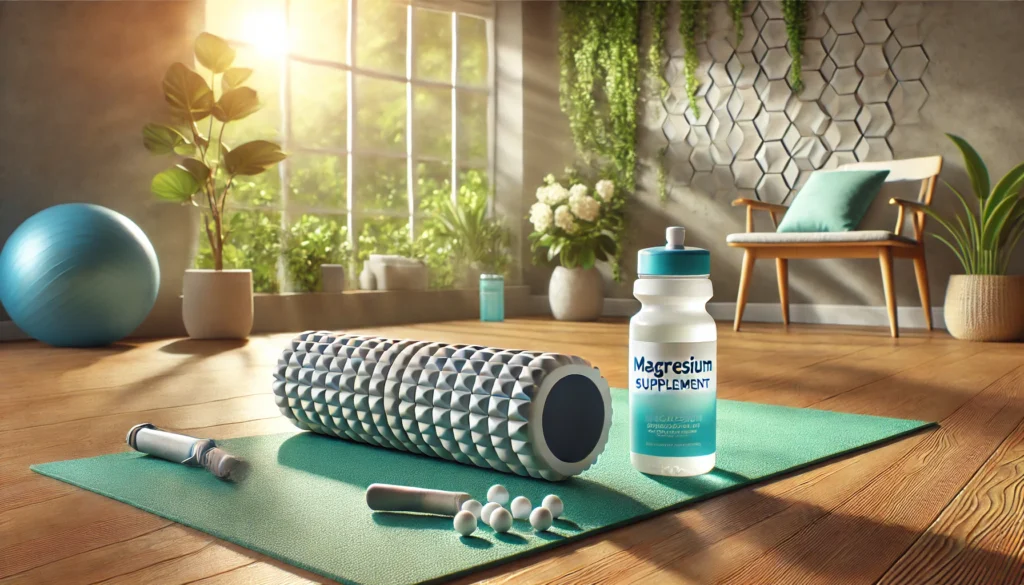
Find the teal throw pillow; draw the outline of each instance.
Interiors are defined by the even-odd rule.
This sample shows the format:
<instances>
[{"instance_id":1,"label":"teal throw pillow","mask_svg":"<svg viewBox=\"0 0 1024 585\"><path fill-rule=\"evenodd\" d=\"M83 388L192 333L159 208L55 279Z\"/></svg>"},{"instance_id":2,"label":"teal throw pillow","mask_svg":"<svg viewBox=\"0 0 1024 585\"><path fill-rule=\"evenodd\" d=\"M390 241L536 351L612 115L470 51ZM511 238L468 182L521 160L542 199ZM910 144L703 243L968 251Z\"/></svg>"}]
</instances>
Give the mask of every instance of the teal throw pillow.
<instances>
[{"instance_id":1,"label":"teal throw pillow","mask_svg":"<svg viewBox=\"0 0 1024 585\"><path fill-rule=\"evenodd\" d=\"M855 230L880 190L888 174L889 170L848 170L844 171L816 171L812 173L804 187L798 192L778 227L777 232L840 232Z\"/></svg>"}]
</instances>

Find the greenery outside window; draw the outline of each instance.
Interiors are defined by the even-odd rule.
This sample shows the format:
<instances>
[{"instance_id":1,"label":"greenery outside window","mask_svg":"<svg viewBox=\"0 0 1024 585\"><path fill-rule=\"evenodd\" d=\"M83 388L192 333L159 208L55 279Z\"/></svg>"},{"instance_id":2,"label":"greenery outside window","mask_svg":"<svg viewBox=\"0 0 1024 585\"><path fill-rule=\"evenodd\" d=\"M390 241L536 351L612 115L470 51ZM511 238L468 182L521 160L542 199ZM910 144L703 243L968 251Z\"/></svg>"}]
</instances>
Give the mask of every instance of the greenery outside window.
<instances>
[{"instance_id":1,"label":"greenery outside window","mask_svg":"<svg viewBox=\"0 0 1024 585\"><path fill-rule=\"evenodd\" d=\"M250 178L240 186L226 221L231 232L225 251L225 267L253 269L255 292L310 291L319 289L320 263L347 264L350 284L370 253L395 253L420 257L430 266L432 287L448 287L458 282L437 214L451 202L471 206L490 205L494 152L494 38L493 5L465 0L206 0L206 30L228 40L237 50L236 66L254 69L250 83L260 94L263 109L238 124L225 141L228 145L258 138L278 140L289 155L277 172ZM208 244L201 239L197 267L211 263Z\"/></svg>"}]
</instances>

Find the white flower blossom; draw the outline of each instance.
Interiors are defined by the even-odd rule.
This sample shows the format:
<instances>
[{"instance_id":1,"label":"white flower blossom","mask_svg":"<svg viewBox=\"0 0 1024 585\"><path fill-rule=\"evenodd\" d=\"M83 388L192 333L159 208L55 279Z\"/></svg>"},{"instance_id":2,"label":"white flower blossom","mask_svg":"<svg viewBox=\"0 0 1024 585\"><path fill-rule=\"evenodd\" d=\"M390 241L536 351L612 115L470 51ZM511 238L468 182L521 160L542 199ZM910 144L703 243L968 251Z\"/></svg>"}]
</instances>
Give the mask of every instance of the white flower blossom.
<instances>
[{"instance_id":1,"label":"white flower blossom","mask_svg":"<svg viewBox=\"0 0 1024 585\"><path fill-rule=\"evenodd\" d=\"M615 187L613 182L609 180L602 180L597 182L595 189L603 201L609 201L614 195Z\"/></svg>"},{"instance_id":2,"label":"white flower blossom","mask_svg":"<svg viewBox=\"0 0 1024 585\"><path fill-rule=\"evenodd\" d=\"M585 196L588 190L587 186L578 183L569 188L569 195L571 199L574 196Z\"/></svg>"},{"instance_id":3,"label":"white flower blossom","mask_svg":"<svg viewBox=\"0 0 1024 585\"><path fill-rule=\"evenodd\" d=\"M549 173L549 174L545 176L543 180L546 185L550 185L556 182L556 179L554 175Z\"/></svg>"},{"instance_id":4,"label":"white flower blossom","mask_svg":"<svg viewBox=\"0 0 1024 585\"><path fill-rule=\"evenodd\" d=\"M556 206L566 200L569 195L568 191L561 185L557 183L555 183L539 188L537 192L537 200L551 206Z\"/></svg>"},{"instance_id":5,"label":"white flower blossom","mask_svg":"<svg viewBox=\"0 0 1024 585\"><path fill-rule=\"evenodd\" d=\"M562 205L556 208L554 212L554 221L555 225L570 234L574 233L576 231L577 227L575 220L568 206Z\"/></svg>"},{"instance_id":6,"label":"white flower blossom","mask_svg":"<svg viewBox=\"0 0 1024 585\"><path fill-rule=\"evenodd\" d=\"M599 201L593 198L578 192L570 195L568 205L573 214L580 219L585 221L592 222L596 220L600 212L601 205Z\"/></svg>"},{"instance_id":7,"label":"white flower blossom","mask_svg":"<svg viewBox=\"0 0 1024 585\"><path fill-rule=\"evenodd\" d=\"M551 208L545 203L538 202L533 204L530 209L530 221L533 225L536 232L544 232L551 226L553 219L553 213Z\"/></svg>"}]
</instances>

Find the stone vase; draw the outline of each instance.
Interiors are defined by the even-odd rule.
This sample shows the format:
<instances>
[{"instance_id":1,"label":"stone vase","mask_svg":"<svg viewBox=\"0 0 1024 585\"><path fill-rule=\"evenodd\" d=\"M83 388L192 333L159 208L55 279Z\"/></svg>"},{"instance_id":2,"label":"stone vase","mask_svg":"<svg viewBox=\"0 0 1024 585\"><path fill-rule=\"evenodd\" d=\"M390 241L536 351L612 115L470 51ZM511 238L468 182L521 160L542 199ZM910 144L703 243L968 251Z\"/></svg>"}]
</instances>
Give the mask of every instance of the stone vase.
<instances>
[{"instance_id":1,"label":"stone vase","mask_svg":"<svg viewBox=\"0 0 1024 585\"><path fill-rule=\"evenodd\" d=\"M548 297L553 316L558 320L571 321L594 321L602 315L604 302L603 281L599 271L595 268L586 269L557 266L554 271L549 282Z\"/></svg>"},{"instance_id":2,"label":"stone vase","mask_svg":"<svg viewBox=\"0 0 1024 585\"><path fill-rule=\"evenodd\" d=\"M244 339L249 336L253 325L253 286L251 270L228 270L190 269L185 272L183 288L183 303L182 307L184 326L190 337L196 339Z\"/></svg>"},{"instance_id":3,"label":"stone vase","mask_svg":"<svg viewBox=\"0 0 1024 585\"><path fill-rule=\"evenodd\" d=\"M345 269L343 265L335 264L321 264L321 286L322 292L329 293L339 293L345 291Z\"/></svg>"},{"instance_id":4,"label":"stone vase","mask_svg":"<svg viewBox=\"0 0 1024 585\"><path fill-rule=\"evenodd\" d=\"M970 275L952 275L949 280L944 303L944 315L946 326L950 334L957 339L975 341L1014 341L1024 336L1024 276Z\"/></svg>"}]
</instances>

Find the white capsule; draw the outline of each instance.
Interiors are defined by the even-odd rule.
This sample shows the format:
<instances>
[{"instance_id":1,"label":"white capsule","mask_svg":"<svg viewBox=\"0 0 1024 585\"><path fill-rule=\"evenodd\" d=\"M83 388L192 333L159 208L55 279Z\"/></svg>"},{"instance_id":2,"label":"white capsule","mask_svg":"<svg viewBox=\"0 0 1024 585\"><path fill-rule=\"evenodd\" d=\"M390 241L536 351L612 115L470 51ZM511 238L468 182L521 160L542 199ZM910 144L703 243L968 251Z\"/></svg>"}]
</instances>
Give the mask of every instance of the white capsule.
<instances>
[{"instance_id":1,"label":"white capsule","mask_svg":"<svg viewBox=\"0 0 1024 585\"><path fill-rule=\"evenodd\" d=\"M520 519L524 520L529 518L532 507L530 500L523 496L518 496L512 500L510 507L511 513L514 519Z\"/></svg>"},{"instance_id":2,"label":"white capsule","mask_svg":"<svg viewBox=\"0 0 1024 585\"><path fill-rule=\"evenodd\" d=\"M493 512L501 507L501 505L494 502L490 502L482 507L480 518L484 524L490 524L490 517Z\"/></svg>"},{"instance_id":3,"label":"white capsule","mask_svg":"<svg viewBox=\"0 0 1024 585\"><path fill-rule=\"evenodd\" d=\"M490 487L487 493L487 498L488 502L492 502L504 505L508 503L510 495L507 489L503 485L497 484Z\"/></svg>"},{"instance_id":4,"label":"white capsule","mask_svg":"<svg viewBox=\"0 0 1024 585\"><path fill-rule=\"evenodd\" d=\"M513 519L511 513L507 510L500 507L493 511L490 517L490 524L494 531L500 533L506 532L512 527Z\"/></svg>"},{"instance_id":5,"label":"white capsule","mask_svg":"<svg viewBox=\"0 0 1024 585\"><path fill-rule=\"evenodd\" d=\"M462 535L467 536L471 535L477 528L477 520L473 513L465 510L459 512L454 516L453 523L454 529Z\"/></svg>"},{"instance_id":6,"label":"white capsule","mask_svg":"<svg viewBox=\"0 0 1024 585\"><path fill-rule=\"evenodd\" d=\"M553 520L551 511L545 507L538 507L531 512L529 518L531 526L538 531L546 531L551 527Z\"/></svg>"},{"instance_id":7,"label":"white capsule","mask_svg":"<svg viewBox=\"0 0 1024 585\"><path fill-rule=\"evenodd\" d=\"M477 500L470 499L464 502L461 507L461 511L467 511L473 514L475 518L480 519L483 505Z\"/></svg>"},{"instance_id":8,"label":"white capsule","mask_svg":"<svg viewBox=\"0 0 1024 585\"><path fill-rule=\"evenodd\" d=\"M550 511L553 518L558 518L564 513L564 505L561 499L555 495L551 494L544 497L542 501L542 506Z\"/></svg>"}]
</instances>

